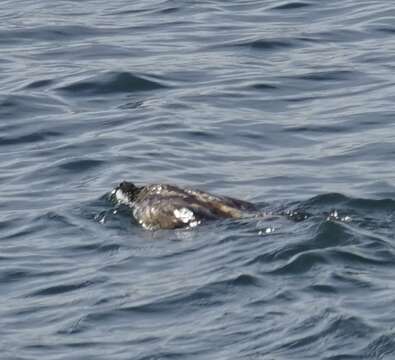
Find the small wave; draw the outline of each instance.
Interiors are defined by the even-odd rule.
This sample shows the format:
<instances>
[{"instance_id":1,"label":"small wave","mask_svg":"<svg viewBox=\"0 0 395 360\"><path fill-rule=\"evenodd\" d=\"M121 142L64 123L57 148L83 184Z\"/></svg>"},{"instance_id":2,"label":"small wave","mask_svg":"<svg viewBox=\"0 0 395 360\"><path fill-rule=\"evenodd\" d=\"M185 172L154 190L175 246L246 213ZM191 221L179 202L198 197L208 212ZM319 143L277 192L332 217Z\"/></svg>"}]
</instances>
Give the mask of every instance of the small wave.
<instances>
[{"instance_id":1,"label":"small wave","mask_svg":"<svg viewBox=\"0 0 395 360\"><path fill-rule=\"evenodd\" d=\"M338 290L333 286L325 284L314 284L310 286L309 285L308 289L313 291L325 294L334 294L338 293Z\"/></svg>"},{"instance_id":2,"label":"small wave","mask_svg":"<svg viewBox=\"0 0 395 360\"><path fill-rule=\"evenodd\" d=\"M274 275L293 274L298 274L307 272L315 266L318 266L328 264L329 262L325 255L325 251L310 251L308 252L304 252L300 254L296 255L287 263L268 272L269 273Z\"/></svg>"},{"instance_id":3,"label":"small wave","mask_svg":"<svg viewBox=\"0 0 395 360\"><path fill-rule=\"evenodd\" d=\"M303 80L312 81L340 81L349 80L352 76L356 76L359 74L358 73L354 71L344 70L337 70L335 71L330 71L312 72L301 75L298 75L293 78L295 78Z\"/></svg>"},{"instance_id":4,"label":"small wave","mask_svg":"<svg viewBox=\"0 0 395 360\"><path fill-rule=\"evenodd\" d=\"M324 134L335 133L344 132L350 129L350 127L345 124L338 125L316 124L311 124L309 125L299 125L286 128L286 129L283 130L287 132L313 133L320 134ZM294 99L290 100L291 101L295 101L295 97Z\"/></svg>"},{"instance_id":5,"label":"small wave","mask_svg":"<svg viewBox=\"0 0 395 360\"><path fill-rule=\"evenodd\" d=\"M222 47L231 49L238 48L243 48L255 50L260 51L270 51L285 50L296 46L296 44L300 42L298 39L290 38L272 38L270 39L248 39L225 42L226 43L218 43L214 45L209 46L208 49L213 48L217 49Z\"/></svg>"},{"instance_id":6,"label":"small wave","mask_svg":"<svg viewBox=\"0 0 395 360\"><path fill-rule=\"evenodd\" d=\"M114 253L119 251L121 247L121 245L117 244L99 244L101 243L93 242L95 243L84 244L72 245L64 247L63 250L69 252L72 254L90 253L94 252L97 253Z\"/></svg>"},{"instance_id":7,"label":"small wave","mask_svg":"<svg viewBox=\"0 0 395 360\"><path fill-rule=\"evenodd\" d=\"M250 84L249 88L255 90L262 90L260 91L269 90L274 90L278 89L278 86L272 84L266 83L255 83L251 85Z\"/></svg>"},{"instance_id":8,"label":"small wave","mask_svg":"<svg viewBox=\"0 0 395 360\"><path fill-rule=\"evenodd\" d=\"M86 95L95 95L115 93L128 93L153 90L166 88L168 87L156 80L149 79L145 76L137 75L127 72L107 72L97 76L75 82L57 89L61 91L75 96Z\"/></svg>"},{"instance_id":9,"label":"small wave","mask_svg":"<svg viewBox=\"0 0 395 360\"><path fill-rule=\"evenodd\" d=\"M366 34L364 32L355 30L347 29L335 29L337 30L326 31L314 33L310 38L313 41L328 42L333 41L337 43L347 43L351 42L352 43L359 40L366 38Z\"/></svg>"},{"instance_id":10,"label":"small wave","mask_svg":"<svg viewBox=\"0 0 395 360\"><path fill-rule=\"evenodd\" d=\"M54 295L63 294L69 292L71 292L77 290L82 289L93 284L94 283L90 281L86 281L84 282L69 284L62 284L50 286L47 286L35 291L32 292L27 296L32 297L41 296Z\"/></svg>"},{"instance_id":11,"label":"small wave","mask_svg":"<svg viewBox=\"0 0 395 360\"><path fill-rule=\"evenodd\" d=\"M362 250L355 247L351 247L349 248L339 248L330 250L330 256L338 262L343 263L347 265L352 264L367 264L380 266L393 265L394 263L394 255L390 252L386 252L382 251L379 256L373 256L379 254L373 254L369 253L367 254L363 253Z\"/></svg>"},{"instance_id":12,"label":"small wave","mask_svg":"<svg viewBox=\"0 0 395 360\"><path fill-rule=\"evenodd\" d=\"M54 83L54 80L50 79L41 79L43 80L39 80L33 81L27 85L26 84L25 89L40 89L44 87L48 87Z\"/></svg>"},{"instance_id":13,"label":"small wave","mask_svg":"<svg viewBox=\"0 0 395 360\"><path fill-rule=\"evenodd\" d=\"M305 251L295 255L285 264L279 266L272 270L267 271L268 274L279 275L289 274L291 275L305 273L315 267L327 266L331 264L334 266L341 264L349 265L351 264L384 266L393 265L394 254L388 251L374 254L366 254L360 249L355 246L353 247L338 247Z\"/></svg>"},{"instance_id":14,"label":"small wave","mask_svg":"<svg viewBox=\"0 0 395 360\"><path fill-rule=\"evenodd\" d=\"M320 208L331 206L338 206L343 204L350 200L350 198L340 193L325 193L327 194L323 194L315 196L308 200L304 202L303 201L303 206L307 208L308 209L314 207L314 208L318 206Z\"/></svg>"},{"instance_id":15,"label":"small wave","mask_svg":"<svg viewBox=\"0 0 395 360\"><path fill-rule=\"evenodd\" d=\"M181 11L182 9L181 7L171 6L165 8L157 10L157 13L160 14L172 14Z\"/></svg>"},{"instance_id":16,"label":"small wave","mask_svg":"<svg viewBox=\"0 0 395 360\"><path fill-rule=\"evenodd\" d=\"M75 25L59 25L55 26L42 26L19 29L6 30L0 31L0 43L7 44L15 44L13 43L29 40L33 40L50 41L54 40L58 41L91 36L97 36L99 33L103 32L96 28L92 28L87 26Z\"/></svg>"},{"instance_id":17,"label":"small wave","mask_svg":"<svg viewBox=\"0 0 395 360\"><path fill-rule=\"evenodd\" d=\"M96 168L103 165L105 162L100 160L90 159L74 159L62 163L58 165L58 168L61 169L73 172L77 171L79 172L84 171L88 171L94 168Z\"/></svg>"},{"instance_id":18,"label":"small wave","mask_svg":"<svg viewBox=\"0 0 395 360\"><path fill-rule=\"evenodd\" d=\"M395 214L395 200L390 198L382 199L375 199L353 198L337 193L330 193L317 196L310 199L300 204L301 207L307 211L313 212L319 216L327 216L328 220L344 222L350 222L358 227L373 230L381 229L381 231L387 231L394 228L393 221Z\"/></svg>"},{"instance_id":19,"label":"small wave","mask_svg":"<svg viewBox=\"0 0 395 360\"><path fill-rule=\"evenodd\" d=\"M254 49L265 50L273 50L278 49L289 48L293 46L292 42L288 40L271 40L262 39L253 41L250 42L242 45L248 46Z\"/></svg>"},{"instance_id":20,"label":"small wave","mask_svg":"<svg viewBox=\"0 0 395 360\"><path fill-rule=\"evenodd\" d=\"M305 2L304 2L286 2L286 3L275 6L270 9L275 10L292 10L304 8L309 7L313 4Z\"/></svg>"},{"instance_id":21,"label":"small wave","mask_svg":"<svg viewBox=\"0 0 395 360\"><path fill-rule=\"evenodd\" d=\"M64 104L57 99L53 97L46 95L21 95L11 94L6 97L0 102L0 116L13 119L21 117L31 119L33 114L37 115L57 113L61 112L62 114L64 111Z\"/></svg>"},{"instance_id":22,"label":"small wave","mask_svg":"<svg viewBox=\"0 0 395 360\"><path fill-rule=\"evenodd\" d=\"M370 359L389 359L389 356L393 358L395 355L395 343L393 331L392 333L380 335L370 342L366 347L361 353L366 356Z\"/></svg>"},{"instance_id":23,"label":"small wave","mask_svg":"<svg viewBox=\"0 0 395 360\"><path fill-rule=\"evenodd\" d=\"M365 199L358 198L354 199L349 199L348 203L346 204L351 207L363 209L374 210L376 210L395 211L395 200L391 199Z\"/></svg>"},{"instance_id":24,"label":"small wave","mask_svg":"<svg viewBox=\"0 0 395 360\"><path fill-rule=\"evenodd\" d=\"M289 349L295 351L308 348L306 347L316 346L323 338L327 341L332 338L341 338L346 336L349 339L367 337L374 329L373 327L362 319L356 316L345 315L341 314L334 314L330 311L328 311L317 318L312 317L307 319L304 324L291 328L288 332L287 336L277 345L279 349Z\"/></svg>"},{"instance_id":25,"label":"small wave","mask_svg":"<svg viewBox=\"0 0 395 360\"><path fill-rule=\"evenodd\" d=\"M378 27L377 26L376 31L387 34L388 35L394 35L395 33L395 27L389 26L380 26L382 27Z\"/></svg>"},{"instance_id":26,"label":"small wave","mask_svg":"<svg viewBox=\"0 0 395 360\"><path fill-rule=\"evenodd\" d=\"M23 280L32 276L31 271L31 269L25 269L17 268L19 269L11 268L7 268L9 269L4 269L1 271L0 278L0 284L13 283Z\"/></svg>"},{"instance_id":27,"label":"small wave","mask_svg":"<svg viewBox=\"0 0 395 360\"><path fill-rule=\"evenodd\" d=\"M317 218L310 222L306 225L304 224L299 234L293 234L301 240L291 244L289 243L279 244L276 248L269 252L263 254L259 254L248 261L247 265L258 263L263 264L272 263L276 261L284 261L289 262L292 258L295 260L297 256L338 246L351 245L355 243L352 236L350 236L350 231L341 223L330 221L326 221L322 219L317 223ZM317 255L318 257L323 255Z\"/></svg>"},{"instance_id":28,"label":"small wave","mask_svg":"<svg viewBox=\"0 0 395 360\"><path fill-rule=\"evenodd\" d=\"M277 50L286 49L290 48L294 46L294 44L291 40L285 39L259 39L255 40L252 40L241 42L230 44L228 45L233 46L242 47L246 47L257 50Z\"/></svg>"},{"instance_id":29,"label":"small wave","mask_svg":"<svg viewBox=\"0 0 395 360\"><path fill-rule=\"evenodd\" d=\"M61 136L61 133L54 131L36 131L29 134L21 135L13 137L1 137L0 135L0 146L18 145L23 144L42 142L43 142L52 138Z\"/></svg>"},{"instance_id":30,"label":"small wave","mask_svg":"<svg viewBox=\"0 0 395 360\"><path fill-rule=\"evenodd\" d=\"M224 303L228 296L232 296L237 291L243 292L246 287L260 287L260 280L255 276L248 274L240 274L231 278L206 284L199 287L180 289L175 294L165 295L161 295L155 298L151 298L140 302L130 303L112 310L96 311L86 315L84 322L89 323L104 322L111 318L117 318L124 319L130 316L134 317L139 315L148 316L153 316L156 314L174 314L174 311L178 312L182 312L191 307L198 309L203 309L207 307L219 305ZM97 304L107 303L105 299L98 299Z\"/></svg>"}]
</instances>

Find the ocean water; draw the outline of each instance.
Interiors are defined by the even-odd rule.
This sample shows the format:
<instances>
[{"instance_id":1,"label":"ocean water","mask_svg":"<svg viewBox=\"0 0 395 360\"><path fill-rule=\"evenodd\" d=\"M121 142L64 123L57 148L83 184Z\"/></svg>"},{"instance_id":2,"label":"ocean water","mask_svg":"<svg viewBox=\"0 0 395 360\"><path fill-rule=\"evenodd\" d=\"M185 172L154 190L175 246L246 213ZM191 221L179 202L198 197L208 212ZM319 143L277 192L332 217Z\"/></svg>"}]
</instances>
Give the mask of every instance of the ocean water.
<instances>
[{"instance_id":1,"label":"ocean water","mask_svg":"<svg viewBox=\"0 0 395 360\"><path fill-rule=\"evenodd\" d=\"M389 0L263 0L148 0L142 1L2 0L0 10L0 359L69 359L203 359L324 360L395 359L395 39L395 6ZM132 221L129 212L119 209L109 199L109 193L123 179L140 184L161 182L189 186L254 202L264 209L306 211L311 217L297 223L284 218L215 221L191 230L147 232Z\"/></svg>"}]
</instances>

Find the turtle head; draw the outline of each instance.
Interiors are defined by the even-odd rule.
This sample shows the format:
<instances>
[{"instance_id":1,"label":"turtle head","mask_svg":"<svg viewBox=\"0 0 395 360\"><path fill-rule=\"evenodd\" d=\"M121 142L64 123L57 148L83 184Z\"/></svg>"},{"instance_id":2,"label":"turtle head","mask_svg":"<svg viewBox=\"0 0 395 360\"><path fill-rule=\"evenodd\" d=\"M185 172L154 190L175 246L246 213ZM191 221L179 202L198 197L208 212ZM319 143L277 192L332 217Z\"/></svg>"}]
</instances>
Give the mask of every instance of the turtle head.
<instances>
[{"instance_id":1,"label":"turtle head","mask_svg":"<svg viewBox=\"0 0 395 360\"><path fill-rule=\"evenodd\" d=\"M124 181L123 181L113 190L112 194L114 199L118 202L127 205L132 205L135 200L137 196L140 192L142 188L137 186L130 182Z\"/></svg>"}]
</instances>

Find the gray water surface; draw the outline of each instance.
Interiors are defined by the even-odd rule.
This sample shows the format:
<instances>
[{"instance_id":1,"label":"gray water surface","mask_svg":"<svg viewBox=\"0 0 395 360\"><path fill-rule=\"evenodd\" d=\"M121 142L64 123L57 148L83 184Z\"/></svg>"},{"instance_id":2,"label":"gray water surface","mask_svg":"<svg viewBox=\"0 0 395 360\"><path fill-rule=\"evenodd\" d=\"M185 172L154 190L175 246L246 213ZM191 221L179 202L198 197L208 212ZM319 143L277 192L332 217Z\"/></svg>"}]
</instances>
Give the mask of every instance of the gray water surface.
<instances>
[{"instance_id":1,"label":"gray water surface","mask_svg":"<svg viewBox=\"0 0 395 360\"><path fill-rule=\"evenodd\" d=\"M0 358L5 359L202 359L327 360L394 359L395 231L395 5L386 0L280 1L236 0L177 1L71 1L3 1L0 5ZM122 179L140 184L160 182L186 185L250 201L267 210L302 210L311 215L306 221L294 222L284 218L215 221L192 230L148 232L137 226L126 209L118 209L107 196Z\"/></svg>"}]
</instances>

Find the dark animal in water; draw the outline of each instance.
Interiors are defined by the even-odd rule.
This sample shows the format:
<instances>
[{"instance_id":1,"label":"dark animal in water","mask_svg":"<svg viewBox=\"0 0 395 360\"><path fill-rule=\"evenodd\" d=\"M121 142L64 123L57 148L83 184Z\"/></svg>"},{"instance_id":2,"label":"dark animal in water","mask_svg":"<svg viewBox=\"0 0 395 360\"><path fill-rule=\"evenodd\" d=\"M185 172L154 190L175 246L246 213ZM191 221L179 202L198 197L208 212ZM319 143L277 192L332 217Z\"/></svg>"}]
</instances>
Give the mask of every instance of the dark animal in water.
<instances>
[{"instance_id":1,"label":"dark animal in water","mask_svg":"<svg viewBox=\"0 0 395 360\"><path fill-rule=\"evenodd\" d=\"M112 197L118 202L129 206L132 210L133 215L137 222L145 228L150 230L161 229L189 228L194 227L206 220L230 218L237 219L250 216L253 217L271 217L274 215L262 213L254 204L233 198L224 196L220 196L194 189L188 188L181 188L173 185L161 184L154 184L143 186L137 186L130 182L124 181L112 191Z\"/></svg>"},{"instance_id":2,"label":"dark animal in water","mask_svg":"<svg viewBox=\"0 0 395 360\"><path fill-rule=\"evenodd\" d=\"M259 210L252 203L228 197L215 195L205 192L189 188L181 188L173 185L159 184L148 185L139 187L129 182L123 181L112 193L115 199L119 202L129 206L132 210L134 218L146 229L171 229L185 227L193 227L205 220L224 218L241 218L255 213Z\"/></svg>"}]
</instances>

